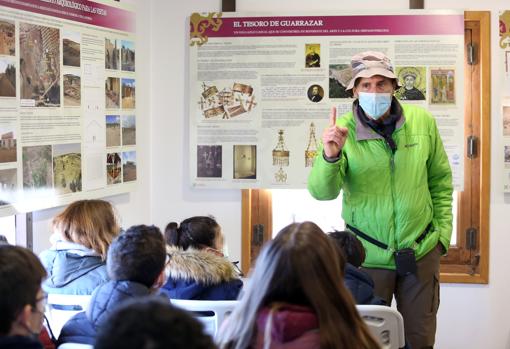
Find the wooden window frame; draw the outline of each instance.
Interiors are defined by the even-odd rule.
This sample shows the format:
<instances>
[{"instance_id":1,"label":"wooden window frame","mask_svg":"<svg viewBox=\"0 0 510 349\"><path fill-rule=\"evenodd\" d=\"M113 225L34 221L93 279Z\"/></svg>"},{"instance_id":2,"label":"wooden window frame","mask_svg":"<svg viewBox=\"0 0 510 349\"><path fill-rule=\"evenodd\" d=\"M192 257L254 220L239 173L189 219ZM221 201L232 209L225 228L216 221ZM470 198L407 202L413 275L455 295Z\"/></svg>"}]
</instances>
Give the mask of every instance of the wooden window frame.
<instances>
[{"instance_id":1,"label":"wooden window frame","mask_svg":"<svg viewBox=\"0 0 510 349\"><path fill-rule=\"evenodd\" d=\"M466 283L487 284L489 280L489 216L490 194L490 118L491 114L490 39L490 11L465 11L465 17L466 29L474 29L479 43L475 45L476 59L473 65L465 64L466 74L465 82L469 76L475 77L469 83L465 83L465 103L470 112L471 118L465 118L465 139L469 135L475 136L478 141L476 156L472 159L465 157L465 192L459 193L459 197L456 245L450 247L447 255L441 259L441 283ZM271 239L272 227L272 206L271 191L263 189L244 189L242 193L242 271L247 273L255 260L263 243ZM473 249L466 249L466 227L474 227L477 232Z\"/></svg>"},{"instance_id":2,"label":"wooden window frame","mask_svg":"<svg viewBox=\"0 0 510 349\"><path fill-rule=\"evenodd\" d=\"M471 34L474 51L474 57L473 64L469 64L465 59L465 110L466 116L464 121L465 139L469 136L473 136L476 141L477 148L474 157L468 158L466 149L464 159L465 164L464 183L464 191L458 194L457 231L456 245L450 247L447 255L441 259L441 281L449 283L468 283L487 284L489 280L489 217L490 195L490 145L491 141L490 132L491 102L490 79L490 11L465 11L466 43L466 58L469 54L468 41ZM468 239L468 229L474 229L472 235L473 239Z\"/></svg>"}]
</instances>

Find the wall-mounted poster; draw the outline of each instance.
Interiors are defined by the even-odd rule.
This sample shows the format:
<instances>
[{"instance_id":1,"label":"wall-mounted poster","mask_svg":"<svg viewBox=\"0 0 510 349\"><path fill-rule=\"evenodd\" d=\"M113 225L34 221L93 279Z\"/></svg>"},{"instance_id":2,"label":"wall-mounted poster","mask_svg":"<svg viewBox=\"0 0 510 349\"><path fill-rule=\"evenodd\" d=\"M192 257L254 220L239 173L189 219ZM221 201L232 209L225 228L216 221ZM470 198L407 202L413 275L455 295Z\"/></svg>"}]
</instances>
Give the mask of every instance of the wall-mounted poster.
<instances>
[{"instance_id":1,"label":"wall-mounted poster","mask_svg":"<svg viewBox=\"0 0 510 349\"><path fill-rule=\"evenodd\" d=\"M346 88L352 76L350 62L353 55L365 51L381 51L391 58L400 87L395 92L395 97L402 103L416 104L429 110L436 119L453 172L455 190L463 190L464 110L463 84L464 80L464 15L462 11L438 11L411 10L385 13L352 12L303 14L297 13L264 14L260 13L195 13L190 16L189 56L190 60L190 89L189 93L190 145L190 164L191 183L194 187L217 188L305 188L308 175L319 147L322 133L327 124L331 106L337 106L339 116L352 109L353 97Z\"/></svg>"},{"instance_id":2,"label":"wall-mounted poster","mask_svg":"<svg viewBox=\"0 0 510 349\"><path fill-rule=\"evenodd\" d=\"M101 197L131 191L136 184L136 169L135 36L135 22L134 4L111 0L91 1L87 0L57 1L26 0L22 1L0 0L0 216L36 210L66 204L74 200Z\"/></svg>"},{"instance_id":3,"label":"wall-mounted poster","mask_svg":"<svg viewBox=\"0 0 510 349\"><path fill-rule=\"evenodd\" d=\"M504 153L503 170L503 192L508 194L510 191L510 10L501 11L499 15L499 57L500 62L498 75L503 77L502 86L495 90L500 93L501 107L501 116L502 144L502 148Z\"/></svg>"}]
</instances>

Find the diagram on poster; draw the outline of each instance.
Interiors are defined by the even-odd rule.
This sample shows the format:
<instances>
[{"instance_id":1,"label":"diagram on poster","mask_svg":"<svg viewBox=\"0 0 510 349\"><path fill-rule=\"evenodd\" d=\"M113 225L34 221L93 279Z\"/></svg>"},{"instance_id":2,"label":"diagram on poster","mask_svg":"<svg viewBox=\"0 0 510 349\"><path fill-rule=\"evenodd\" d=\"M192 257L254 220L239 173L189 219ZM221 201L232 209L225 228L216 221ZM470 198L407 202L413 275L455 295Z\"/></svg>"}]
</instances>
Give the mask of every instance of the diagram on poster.
<instances>
[{"instance_id":1,"label":"diagram on poster","mask_svg":"<svg viewBox=\"0 0 510 349\"><path fill-rule=\"evenodd\" d=\"M231 85L222 87L223 86L218 84L214 85L207 85L206 82L202 82L202 90L197 102L200 106L203 117L207 119L212 118L217 118L228 119L242 115L251 111L255 108L256 105L253 87L247 84L235 82Z\"/></svg>"}]
</instances>

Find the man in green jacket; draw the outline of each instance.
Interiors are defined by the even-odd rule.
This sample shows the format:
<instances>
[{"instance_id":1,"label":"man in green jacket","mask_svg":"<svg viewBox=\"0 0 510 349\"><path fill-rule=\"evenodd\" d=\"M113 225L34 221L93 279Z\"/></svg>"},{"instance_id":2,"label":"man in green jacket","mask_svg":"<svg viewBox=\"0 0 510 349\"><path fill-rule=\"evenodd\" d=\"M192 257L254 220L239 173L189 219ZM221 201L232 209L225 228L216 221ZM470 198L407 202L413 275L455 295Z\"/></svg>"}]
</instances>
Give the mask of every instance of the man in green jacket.
<instances>
[{"instance_id":1,"label":"man in green jacket","mask_svg":"<svg viewBox=\"0 0 510 349\"><path fill-rule=\"evenodd\" d=\"M452 227L452 173L434 118L425 110L414 105L400 104L393 95L399 84L390 61L383 53L370 51L355 55L351 62L353 77L346 90L352 91L354 98L352 112L346 113L337 121L336 109L332 108L329 125L323 133L322 144L308 180L308 189L313 197L320 200L334 200L343 189L342 216L348 228L359 237L367 252L364 269L375 281L375 293L390 304L394 294L399 310L404 318L406 339L413 349L434 347L437 311L439 304L439 259L447 250L450 242Z\"/></svg>"}]
</instances>

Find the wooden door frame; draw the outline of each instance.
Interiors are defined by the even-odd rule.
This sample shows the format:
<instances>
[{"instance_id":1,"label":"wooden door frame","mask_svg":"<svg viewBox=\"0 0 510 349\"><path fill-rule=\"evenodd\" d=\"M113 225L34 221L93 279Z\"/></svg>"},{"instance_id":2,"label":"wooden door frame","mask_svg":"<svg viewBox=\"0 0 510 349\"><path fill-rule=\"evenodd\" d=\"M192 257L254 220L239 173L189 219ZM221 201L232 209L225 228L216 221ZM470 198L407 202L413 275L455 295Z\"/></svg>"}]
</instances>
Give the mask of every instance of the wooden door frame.
<instances>
[{"instance_id":1,"label":"wooden door frame","mask_svg":"<svg viewBox=\"0 0 510 349\"><path fill-rule=\"evenodd\" d=\"M272 237L272 196L270 190L260 189L242 189L242 237L241 260L241 269L245 275L247 275L264 242L269 241ZM256 236L256 229L262 227L262 239ZM256 244L252 243L257 240Z\"/></svg>"}]
</instances>

